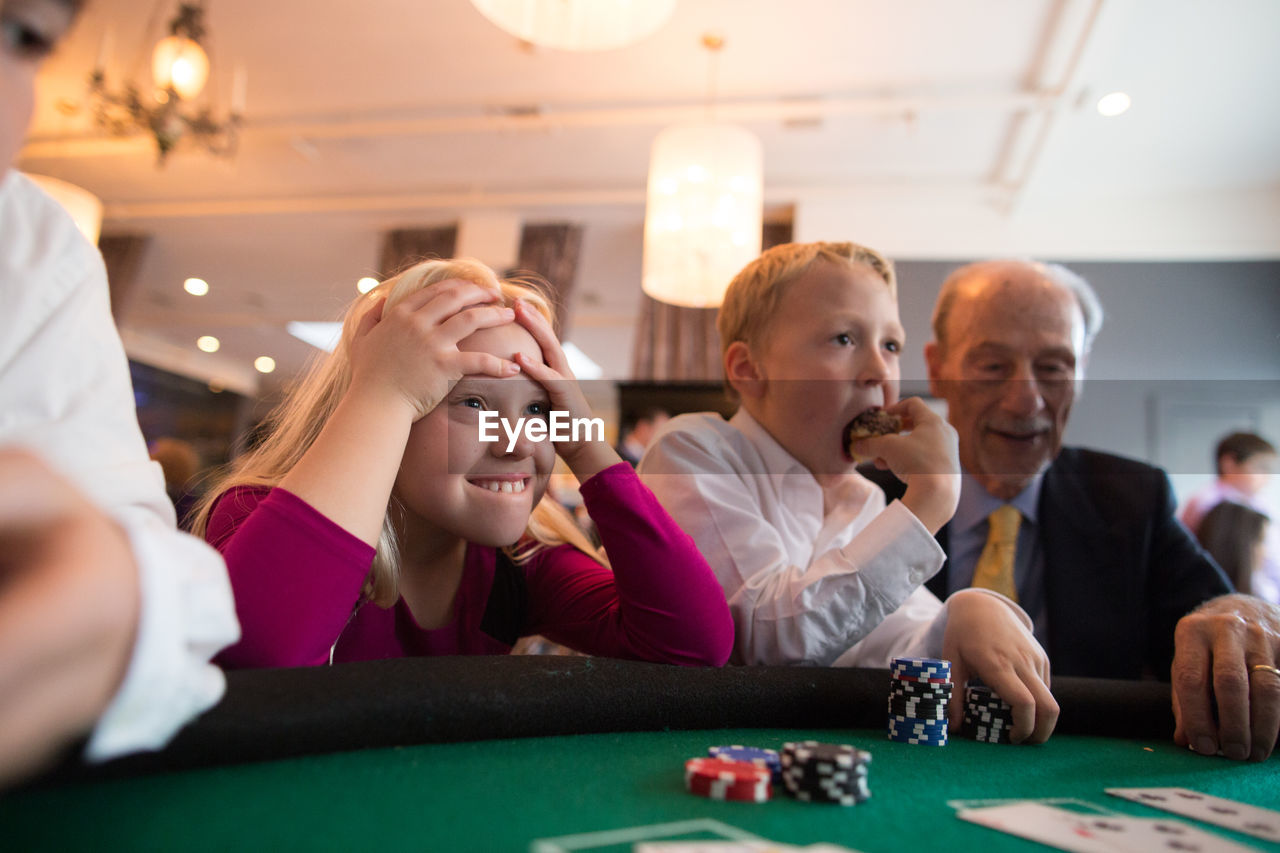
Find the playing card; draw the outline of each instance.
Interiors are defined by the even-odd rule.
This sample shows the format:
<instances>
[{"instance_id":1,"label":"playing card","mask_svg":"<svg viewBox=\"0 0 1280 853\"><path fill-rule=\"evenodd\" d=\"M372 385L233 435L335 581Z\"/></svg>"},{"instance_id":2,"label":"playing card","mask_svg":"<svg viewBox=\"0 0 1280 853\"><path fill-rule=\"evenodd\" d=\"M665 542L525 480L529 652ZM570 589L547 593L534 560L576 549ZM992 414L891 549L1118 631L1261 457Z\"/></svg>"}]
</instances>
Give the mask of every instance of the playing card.
<instances>
[{"instance_id":1,"label":"playing card","mask_svg":"<svg viewBox=\"0 0 1280 853\"><path fill-rule=\"evenodd\" d=\"M963 810L956 817L1064 850L1086 853L1172 853L1176 851L1195 851L1199 853L1249 853L1250 848L1179 821L1085 814L1029 802L987 808Z\"/></svg>"},{"instance_id":2,"label":"playing card","mask_svg":"<svg viewBox=\"0 0 1280 853\"><path fill-rule=\"evenodd\" d=\"M1273 842L1280 842L1280 812L1249 805L1184 788L1159 787L1155 788L1108 788L1105 793L1200 820Z\"/></svg>"},{"instance_id":3,"label":"playing card","mask_svg":"<svg viewBox=\"0 0 1280 853\"><path fill-rule=\"evenodd\" d=\"M983 808L959 810L956 815L960 819L1057 848L1078 853L1114 853L1118 849L1084 826L1085 815L1032 802L1023 802Z\"/></svg>"},{"instance_id":4,"label":"playing card","mask_svg":"<svg viewBox=\"0 0 1280 853\"><path fill-rule=\"evenodd\" d=\"M1083 825L1096 837L1111 845L1116 851L1139 851L1143 853L1172 853L1176 851L1196 851L1200 853L1249 853L1252 849L1215 834L1207 832L1184 822L1165 819L1095 816L1081 816Z\"/></svg>"}]
</instances>

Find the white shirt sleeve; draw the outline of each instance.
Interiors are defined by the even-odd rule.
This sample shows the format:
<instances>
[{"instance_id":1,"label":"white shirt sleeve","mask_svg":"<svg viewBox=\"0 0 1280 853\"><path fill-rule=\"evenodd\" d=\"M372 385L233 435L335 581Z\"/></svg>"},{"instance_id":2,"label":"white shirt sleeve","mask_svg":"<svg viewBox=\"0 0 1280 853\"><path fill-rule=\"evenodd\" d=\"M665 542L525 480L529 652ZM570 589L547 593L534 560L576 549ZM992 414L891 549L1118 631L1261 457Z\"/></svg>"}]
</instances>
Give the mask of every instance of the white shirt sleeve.
<instances>
[{"instance_id":1,"label":"white shirt sleeve","mask_svg":"<svg viewBox=\"0 0 1280 853\"><path fill-rule=\"evenodd\" d=\"M941 603L927 588L918 587L903 605L887 617L869 634L837 659L833 665L851 667L887 667L894 657L939 657L943 655L943 642L950 609L954 602L971 595L989 595L998 599L1008 607L1028 632L1032 631L1032 621L1023 609L1009 598L994 591L977 588L958 590Z\"/></svg>"},{"instance_id":2,"label":"white shirt sleeve","mask_svg":"<svg viewBox=\"0 0 1280 853\"><path fill-rule=\"evenodd\" d=\"M230 586L221 556L203 542L177 530L159 466L150 460L138 425L127 360L110 315L108 287L101 257L79 234L68 216L23 176L11 171L0 185L0 232L5 236L0 261L0 299L5 306L0 333L0 444L24 446L42 457L124 527L132 545L141 588L140 623L126 676L91 736L86 756L97 761L136 750L161 748L182 725L217 702L225 689L222 673L208 662L214 653L240 636Z\"/></svg>"},{"instance_id":3,"label":"white shirt sleeve","mask_svg":"<svg viewBox=\"0 0 1280 853\"><path fill-rule=\"evenodd\" d=\"M943 552L927 529L900 502L883 509L883 498L869 502L848 523L859 531L843 545L797 560L793 556L813 547L822 526L821 491L814 482L807 495L787 495L787 475L768 472L748 440L731 426L702 415L698 421L686 416L672 421L647 451L639 469L642 478L670 514L695 541L723 585L736 626L735 663L832 665L857 642L875 635L877 643L890 648L915 633L926 633L942 609L940 602L919 586L942 566ZM817 490L812 529L794 523L794 516L781 511L782 505L812 495Z\"/></svg>"}]
</instances>

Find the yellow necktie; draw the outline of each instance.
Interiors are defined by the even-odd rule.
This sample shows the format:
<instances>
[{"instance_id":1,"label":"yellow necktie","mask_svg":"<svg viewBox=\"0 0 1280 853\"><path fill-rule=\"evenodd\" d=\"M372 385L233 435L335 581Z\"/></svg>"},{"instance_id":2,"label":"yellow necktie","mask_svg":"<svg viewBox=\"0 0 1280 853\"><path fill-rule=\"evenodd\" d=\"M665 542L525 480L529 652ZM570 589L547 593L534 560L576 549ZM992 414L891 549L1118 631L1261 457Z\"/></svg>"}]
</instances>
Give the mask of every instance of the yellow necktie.
<instances>
[{"instance_id":1,"label":"yellow necktie","mask_svg":"<svg viewBox=\"0 0 1280 853\"><path fill-rule=\"evenodd\" d=\"M989 528L987 541L974 570L973 586L994 590L1017 602L1018 598L1014 578L1014 569L1018 530L1022 519L1019 511L1011 505L1006 504L991 513L988 517Z\"/></svg>"}]
</instances>

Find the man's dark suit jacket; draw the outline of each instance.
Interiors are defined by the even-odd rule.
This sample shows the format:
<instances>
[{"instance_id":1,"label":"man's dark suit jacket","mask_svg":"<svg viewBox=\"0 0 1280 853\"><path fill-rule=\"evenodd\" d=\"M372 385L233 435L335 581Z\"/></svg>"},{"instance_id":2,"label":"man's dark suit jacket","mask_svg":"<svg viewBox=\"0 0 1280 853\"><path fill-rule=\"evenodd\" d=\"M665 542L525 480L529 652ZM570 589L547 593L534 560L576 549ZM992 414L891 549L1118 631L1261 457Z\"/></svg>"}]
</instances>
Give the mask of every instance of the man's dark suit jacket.
<instances>
[{"instance_id":1,"label":"man's dark suit jacket","mask_svg":"<svg viewBox=\"0 0 1280 853\"><path fill-rule=\"evenodd\" d=\"M1167 681L1173 654L1175 625L1181 617L1207 599L1232 591L1225 574L1176 519L1171 485L1163 470L1126 458L1078 448L1064 448L1045 473L1038 510L1038 528L1043 548L1049 633L1047 647L1053 673L1061 675L1134 679L1149 673ZM892 475L865 465L860 471L882 487L888 500L900 497L906 487ZM947 596L949 563L926 584L940 599ZM948 527L942 528L936 537L945 552L948 548Z\"/></svg>"}]
</instances>

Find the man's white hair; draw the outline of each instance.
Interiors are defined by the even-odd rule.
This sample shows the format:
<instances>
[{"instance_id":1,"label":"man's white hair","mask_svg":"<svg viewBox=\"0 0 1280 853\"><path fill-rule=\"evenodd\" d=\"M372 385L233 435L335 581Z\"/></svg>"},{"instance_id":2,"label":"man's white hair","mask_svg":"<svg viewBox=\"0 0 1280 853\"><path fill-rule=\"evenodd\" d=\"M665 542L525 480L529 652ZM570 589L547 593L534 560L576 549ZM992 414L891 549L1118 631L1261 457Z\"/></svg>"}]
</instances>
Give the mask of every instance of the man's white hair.
<instances>
[{"instance_id":1,"label":"man's white hair","mask_svg":"<svg viewBox=\"0 0 1280 853\"><path fill-rule=\"evenodd\" d=\"M1012 258L974 262L953 270L944 281L937 299L932 317L932 325L934 340L945 349L947 342L945 338L948 319L959 286L972 276L986 272L995 267L1013 263L1031 267L1050 281L1072 293L1081 310L1084 326L1083 354L1088 354L1096 337L1104 322L1104 308L1092 287L1083 277L1061 264L1041 262L1023 258Z\"/></svg>"}]
</instances>

